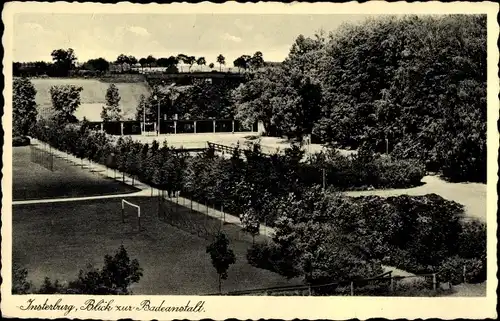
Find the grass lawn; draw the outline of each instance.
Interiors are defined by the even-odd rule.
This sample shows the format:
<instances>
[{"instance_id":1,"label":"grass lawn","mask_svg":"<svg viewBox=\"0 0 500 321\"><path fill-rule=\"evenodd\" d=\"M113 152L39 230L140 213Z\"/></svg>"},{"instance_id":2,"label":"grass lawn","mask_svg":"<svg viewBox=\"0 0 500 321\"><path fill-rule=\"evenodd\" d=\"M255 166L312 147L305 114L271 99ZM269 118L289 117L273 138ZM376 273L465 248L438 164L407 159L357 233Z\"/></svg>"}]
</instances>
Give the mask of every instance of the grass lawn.
<instances>
[{"instance_id":1,"label":"grass lawn","mask_svg":"<svg viewBox=\"0 0 500 321\"><path fill-rule=\"evenodd\" d=\"M135 188L111 179L105 178L97 173L92 173L62 159L54 158L54 171L51 171L40 165L30 161L30 146L13 147L13 200L36 199L91 196L97 195L131 193L138 190Z\"/></svg>"},{"instance_id":2,"label":"grass lawn","mask_svg":"<svg viewBox=\"0 0 500 321\"><path fill-rule=\"evenodd\" d=\"M141 221L142 231L138 233L136 215L132 208L126 210L126 224L121 221L121 199L113 199L29 205L16 205L13 209L13 261L28 269L30 279L38 286L45 276L63 281L75 279L79 270L89 263L102 266L104 254L113 254L122 243L132 258L137 258L144 269L144 277L133 288L134 294L190 295L217 293L217 275L206 252L206 247L210 241L165 223L158 218L158 203L156 197L131 197L126 199L141 206ZM277 274L250 266L246 259L246 252L251 243L251 238L234 225L224 225L223 229L231 239L231 246L237 257L237 263L229 268L229 278L223 282L223 291L231 291L257 288L299 284L300 280L287 280ZM191 216L193 221L204 221L211 220L207 225L215 226L221 224L217 219L206 218L204 214L194 213L183 207L179 207L177 211L184 216Z\"/></svg>"}]
</instances>

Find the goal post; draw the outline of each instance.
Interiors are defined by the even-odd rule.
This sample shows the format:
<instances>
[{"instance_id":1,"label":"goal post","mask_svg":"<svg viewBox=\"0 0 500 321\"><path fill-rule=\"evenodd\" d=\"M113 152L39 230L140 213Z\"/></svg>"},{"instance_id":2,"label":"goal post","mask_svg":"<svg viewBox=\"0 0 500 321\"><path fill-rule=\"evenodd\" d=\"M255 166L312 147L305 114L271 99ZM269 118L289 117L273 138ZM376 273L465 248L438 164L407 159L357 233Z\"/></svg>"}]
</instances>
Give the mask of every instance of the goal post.
<instances>
[{"instance_id":1,"label":"goal post","mask_svg":"<svg viewBox=\"0 0 500 321\"><path fill-rule=\"evenodd\" d=\"M125 206L127 205L137 209L137 217L139 232L141 228L141 221L140 223L141 213L140 206L132 203L124 199L122 199L121 205L122 219L122 223L125 223Z\"/></svg>"}]
</instances>

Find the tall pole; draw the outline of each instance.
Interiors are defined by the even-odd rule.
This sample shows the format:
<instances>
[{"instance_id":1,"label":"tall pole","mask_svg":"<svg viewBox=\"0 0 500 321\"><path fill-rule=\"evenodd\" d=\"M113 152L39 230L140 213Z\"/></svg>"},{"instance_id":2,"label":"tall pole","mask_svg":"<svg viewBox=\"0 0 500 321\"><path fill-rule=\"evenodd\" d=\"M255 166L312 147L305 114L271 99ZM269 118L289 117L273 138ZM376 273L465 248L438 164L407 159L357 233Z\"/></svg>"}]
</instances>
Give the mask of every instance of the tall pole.
<instances>
[{"instance_id":1,"label":"tall pole","mask_svg":"<svg viewBox=\"0 0 500 321\"><path fill-rule=\"evenodd\" d=\"M158 116L157 114L158 118L158 127L157 134L159 137L160 129L160 99L158 96Z\"/></svg>"},{"instance_id":2,"label":"tall pole","mask_svg":"<svg viewBox=\"0 0 500 321\"><path fill-rule=\"evenodd\" d=\"M323 167L322 173L323 171L323 190L327 189L326 188L326 172L324 168Z\"/></svg>"}]
</instances>

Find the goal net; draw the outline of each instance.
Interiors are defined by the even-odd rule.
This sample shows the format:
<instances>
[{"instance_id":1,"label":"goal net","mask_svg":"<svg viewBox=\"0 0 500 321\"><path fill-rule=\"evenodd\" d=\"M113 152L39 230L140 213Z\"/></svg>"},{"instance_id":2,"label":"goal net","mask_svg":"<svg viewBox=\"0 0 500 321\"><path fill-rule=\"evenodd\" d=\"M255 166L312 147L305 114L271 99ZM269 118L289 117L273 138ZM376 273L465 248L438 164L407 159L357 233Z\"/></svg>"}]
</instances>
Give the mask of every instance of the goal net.
<instances>
[{"instance_id":1,"label":"goal net","mask_svg":"<svg viewBox=\"0 0 500 321\"><path fill-rule=\"evenodd\" d=\"M141 210L140 206L132 203L122 198L121 205L122 223L132 223L132 224L134 228L135 229L139 231L141 230Z\"/></svg>"},{"instance_id":2,"label":"goal net","mask_svg":"<svg viewBox=\"0 0 500 321\"><path fill-rule=\"evenodd\" d=\"M47 169L51 171L55 170L54 169L54 155L49 151L42 149L36 147L32 145L30 145L30 158L31 162L38 164Z\"/></svg>"}]
</instances>

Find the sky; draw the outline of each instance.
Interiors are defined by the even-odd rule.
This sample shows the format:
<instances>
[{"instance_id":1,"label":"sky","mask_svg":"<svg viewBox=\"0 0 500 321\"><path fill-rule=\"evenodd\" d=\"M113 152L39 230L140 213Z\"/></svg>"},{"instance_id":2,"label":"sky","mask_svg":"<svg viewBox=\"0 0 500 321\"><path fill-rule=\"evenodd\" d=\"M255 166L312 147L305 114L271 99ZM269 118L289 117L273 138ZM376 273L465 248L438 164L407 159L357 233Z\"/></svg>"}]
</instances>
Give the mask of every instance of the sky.
<instances>
[{"instance_id":1,"label":"sky","mask_svg":"<svg viewBox=\"0 0 500 321\"><path fill-rule=\"evenodd\" d=\"M250 15L221 14L67 14L22 14L14 16L13 60L22 62L33 61L51 61L50 53L54 49L65 48L73 48L79 62L100 57L114 61L118 55L122 53L140 58L151 54L155 57L166 57L182 53L199 57L205 57L208 64L212 62L216 63L216 57L222 53L226 58L227 64L243 54L253 55L256 51L262 51L265 61L282 61L287 56L291 46L298 35L311 36L321 29L327 32L334 31L344 23L358 23L366 19L368 15L299 15L295 14L279 15L254 14Z\"/></svg>"}]
</instances>

